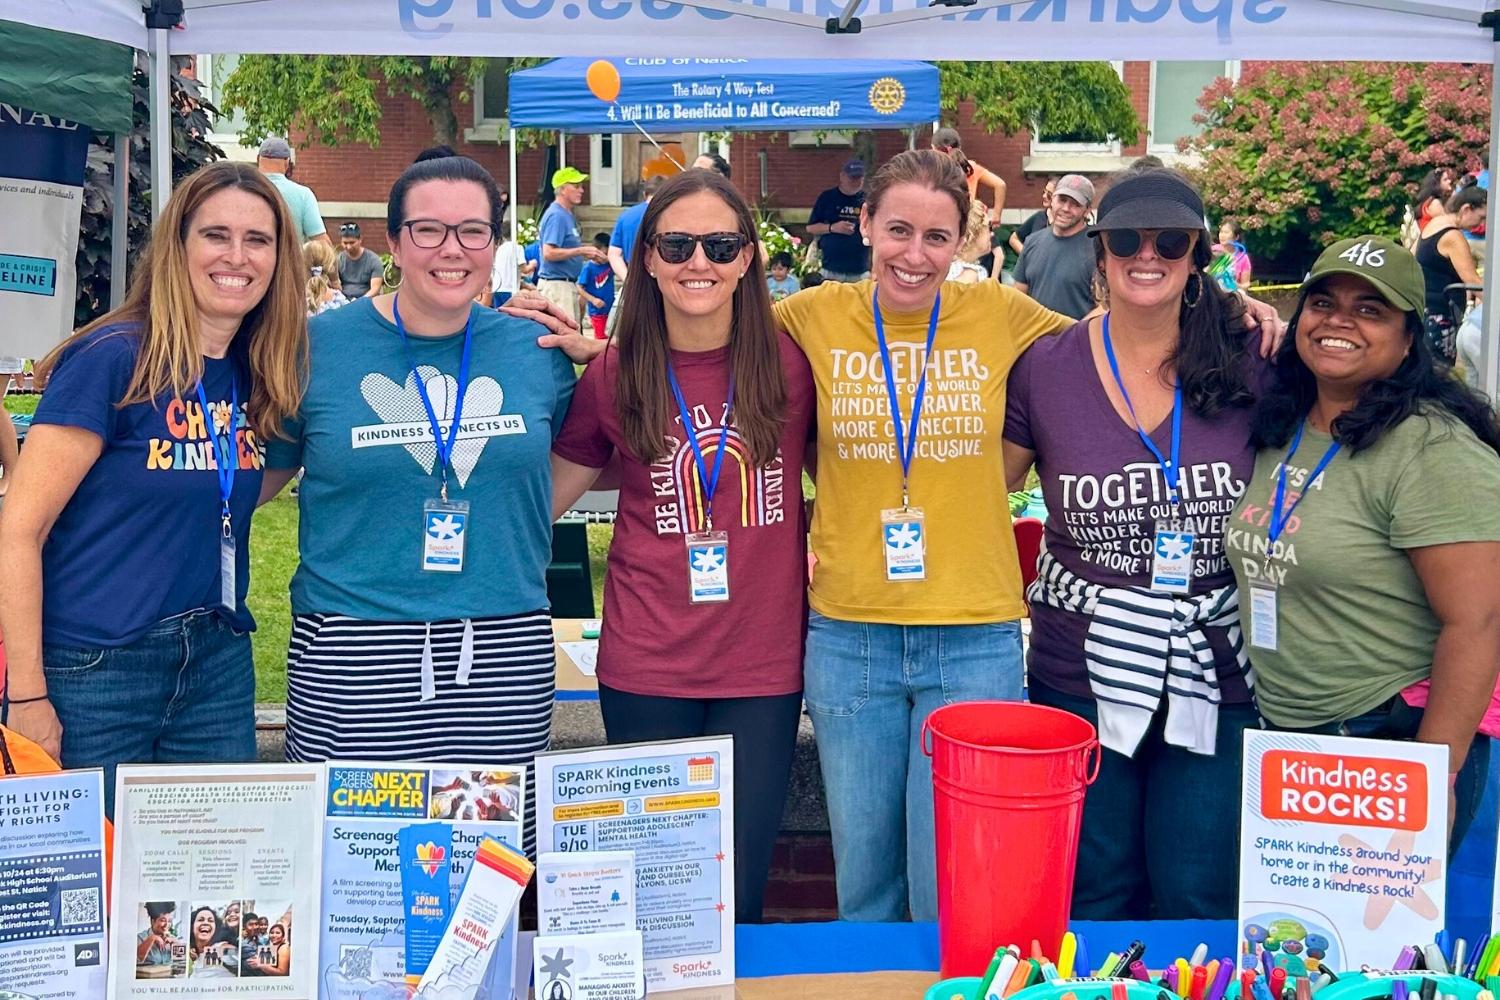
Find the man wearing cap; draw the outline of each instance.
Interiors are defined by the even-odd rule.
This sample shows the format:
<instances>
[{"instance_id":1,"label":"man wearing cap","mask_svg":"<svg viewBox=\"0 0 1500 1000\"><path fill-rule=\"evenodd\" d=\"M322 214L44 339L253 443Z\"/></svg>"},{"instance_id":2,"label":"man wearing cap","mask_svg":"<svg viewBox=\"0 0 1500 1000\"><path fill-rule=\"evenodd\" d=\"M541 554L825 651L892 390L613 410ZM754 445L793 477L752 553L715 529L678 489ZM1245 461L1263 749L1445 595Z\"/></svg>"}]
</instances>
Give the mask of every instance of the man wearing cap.
<instances>
[{"instance_id":1,"label":"man wearing cap","mask_svg":"<svg viewBox=\"0 0 1500 1000\"><path fill-rule=\"evenodd\" d=\"M342 249L337 258L336 264L343 294L350 300L362 297L373 297L381 292L383 284L383 267L378 256L363 247L360 226L354 222L346 222L340 226L341 245Z\"/></svg>"},{"instance_id":2,"label":"man wearing cap","mask_svg":"<svg viewBox=\"0 0 1500 1000\"><path fill-rule=\"evenodd\" d=\"M556 200L545 210L539 225L539 240L542 250L537 287L544 296L578 320L579 310L577 280L585 261L604 263L607 259L605 253L592 245L583 245L573 210L583 202L585 174L572 167L562 167L554 172L551 178Z\"/></svg>"},{"instance_id":3,"label":"man wearing cap","mask_svg":"<svg viewBox=\"0 0 1500 1000\"><path fill-rule=\"evenodd\" d=\"M1094 248L1086 233L1087 215L1095 195L1093 184L1080 174L1069 174L1057 180L1052 199L1051 225L1027 236L1014 272L1015 286L1048 308L1080 320L1094 309L1093 280L1096 267Z\"/></svg>"},{"instance_id":4,"label":"man wearing cap","mask_svg":"<svg viewBox=\"0 0 1500 1000\"><path fill-rule=\"evenodd\" d=\"M869 276L868 249L863 243L858 232L859 216L865 201L864 183L865 167L860 159L852 159L841 168L838 185L823 192L818 197L810 214L807 229L808 235L817 237L822 259L822 273L825 279L844 282L857 282Z\"/></svg>"},{"instance_id":5,"label":"man wearing cap","mask_svg":"<svg viewBox=\"0 0 1500 1000\"><path fill-rule=\"evenodd\" d=\"M292 166L292 150L286 139L271 135L260 144L257 156L257 167L281 194L290 211L299 244L311 239L320 239L325 242L332 243L322 219L316 197L309 188L293 181L287 176Z\"/></svg>"}]
</instances>

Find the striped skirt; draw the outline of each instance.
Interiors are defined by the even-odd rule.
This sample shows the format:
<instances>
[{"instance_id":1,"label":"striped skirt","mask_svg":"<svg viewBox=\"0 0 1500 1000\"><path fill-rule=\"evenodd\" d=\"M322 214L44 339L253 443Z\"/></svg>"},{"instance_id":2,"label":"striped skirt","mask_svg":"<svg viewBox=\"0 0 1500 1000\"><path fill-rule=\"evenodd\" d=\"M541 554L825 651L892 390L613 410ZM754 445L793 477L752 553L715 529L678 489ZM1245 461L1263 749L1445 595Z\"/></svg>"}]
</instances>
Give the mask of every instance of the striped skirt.
<instances>
[{"instance_id":1,"label":"striped skirt","mask_svg":"<svg viewBox=\"0 0 1500 1000\"><path fill-rule=\"evenodd\" d=\"M463 621L384 623L330 614L296 615L288 656L286 759L297 763L329 760L523 764L527 766L525 847L530 854L535 849L531 766L535 755L549 746L555 686L554 642L549 613L541 611L521 615L470 620L472 652L466 672L459 667L466 629ZM434 696L424 701L424 647L431 641L429 689Z\"/></svg>"}]
</instances>

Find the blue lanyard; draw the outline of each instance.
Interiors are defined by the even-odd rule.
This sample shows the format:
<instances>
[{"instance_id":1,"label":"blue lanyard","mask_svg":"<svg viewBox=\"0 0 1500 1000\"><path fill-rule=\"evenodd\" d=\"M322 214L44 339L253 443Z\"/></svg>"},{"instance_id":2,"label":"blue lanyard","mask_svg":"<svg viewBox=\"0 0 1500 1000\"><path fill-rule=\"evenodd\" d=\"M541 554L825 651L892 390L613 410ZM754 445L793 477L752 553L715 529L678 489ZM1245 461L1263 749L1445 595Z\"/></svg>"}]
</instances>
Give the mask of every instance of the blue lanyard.
<instances>
[{"instance_id":1,"label":"blue lanyard","mask_svg":"<svg viewBox=\"0 0 1500 1000\"><path fill-rule=\"evenodd\" d=\"M1178 491L1177 486L1180 463L1181 429L1183 395L1180 380L1174 379L1174 401L1171 419L1170 457L1164 456L1156 444L1141 426L1123 381L1110 334L1110 313L1105 313L1102 323L1102 338L1107 358L1115 381L1141 440L1160 465L1165 477L1169 502L1175 506L1178 502Z\"/></svg>"},{"instance_id":2,"label":"blue lanyard","mask_svg":"<svg viewBox=\"0 0 1500 1000\"><path fill-rule=\"evenodd\" d=\"M399 291L393 300L393 315L419 395L427 414L431 427L441 479L440 494L442 500L447 501L447 475L463 412L463 404L469 379L473 310L472 306L465 328L462 356L452 421L445 441L439 422L424 381L411 354L409 340L399 312Z\"/></svg>"},{"instance_id":3,"label":"blue lanyard","mask_svg":"<svg viewBox=\"0 0 1500 1000\"><path fill-rule=\"evenodd\" d=\"M713 531L713 503L721 472L734 397L734 380L731 374L727 397L725 414L722 420L716 456L710 474L695 428L695 424L670 361L666 364L669 382L680 411L684 433L693 452L697 469L706 494L704 523L706 531Z\"/></svg>"},{"instance_id":4,"label":"blue lanyard","mask_svg":"<svg viewBox=\"0 0 1500 1000\"><path fill-rule=\"evenodd\" d=\"M909 508L909 475L918 436L920 415L924 400L927 381L927 369L939 322L941 299L940 292L935 298L930 317L925 351L921 361L920 375L909 426L904 429L895 382L892 376L891 359L878 300L878 285L872 291L872 306L875 328L883 366L883 373L889 402L897 449L902 471L902 509Z\"/></svg>"},{"instance_id":5,"label":"blue lanyard","mask_svg":"<svg viewBox=\"0 0 1500 1000\"><path fill-rule=\"evenodd\" d=\"M231 406L225 435L222 439L214 428L212 413L201 380L195 385L205 424L205 428L214 446L222 510L223 537L228 538L232 533L230 502L234 483L237 460L237 450L235 446L235 427L238 417L237 381L231 377Z\"/></svg>"},{"instance_id":6,"label":"blue lanyard","mask_svg":"<svg viewBox=\"0 0 1500 1000\"><path fill-rule=\"evenodd\" d=\"M1274 545L1297 507L1340 449L1340 442L1334 440L1311 472L1296 500L1283 512L1288 482L1287 467L1299 447L1305 427L1305 421L1298 428L1292 440L1289 450L1280 467L1277 486L1268 524L1268 541Z\"/></svg>"}]
</instances>

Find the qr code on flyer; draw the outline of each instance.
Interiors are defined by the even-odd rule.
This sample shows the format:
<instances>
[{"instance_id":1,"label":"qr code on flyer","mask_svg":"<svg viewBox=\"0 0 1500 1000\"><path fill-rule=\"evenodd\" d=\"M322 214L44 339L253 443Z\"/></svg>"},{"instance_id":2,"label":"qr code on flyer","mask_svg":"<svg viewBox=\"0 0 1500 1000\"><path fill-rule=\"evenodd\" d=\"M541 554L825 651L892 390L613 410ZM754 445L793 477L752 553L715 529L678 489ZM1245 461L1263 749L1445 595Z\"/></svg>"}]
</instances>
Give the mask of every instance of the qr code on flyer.
<instances>
[{"instance_id":1,"label":"qr code on flyer","mask_svg":"<svg viewBox=\"0 0 1500 1000\"><path fill-rule=\"evenodd\" d=\"M61 912L60 919L60 926L74 926L98 923L100 919L100 890L96 887L64 890L60 893Z\"/></svg>"}]
</instances>

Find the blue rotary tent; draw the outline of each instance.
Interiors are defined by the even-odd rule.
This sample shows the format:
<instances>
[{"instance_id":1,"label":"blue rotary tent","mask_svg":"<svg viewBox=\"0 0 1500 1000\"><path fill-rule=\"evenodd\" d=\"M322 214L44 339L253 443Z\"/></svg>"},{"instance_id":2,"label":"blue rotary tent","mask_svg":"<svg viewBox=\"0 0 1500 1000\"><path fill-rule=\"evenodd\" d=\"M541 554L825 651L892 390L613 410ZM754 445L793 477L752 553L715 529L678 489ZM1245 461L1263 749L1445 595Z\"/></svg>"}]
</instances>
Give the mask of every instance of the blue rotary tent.
<instances>
[{"instance_id":1,"label":"blue rotary tent","mask_svg":"<svg viewBox=\"0 0 1500 1000\"><path fill-rule=\"evenodd\" d=\"M509 120L513 128L535 128L578 133L612 133L639 127L646 132L903 128L929 124L939 117L939 73L935 65L921 61L700 59L690 58L622 58L611 61L620 75L619 97L610 103L595 97L585 82L591 58L560 58L541 66L513 74L510 81Z\"/></svg>"}]
</instances>

